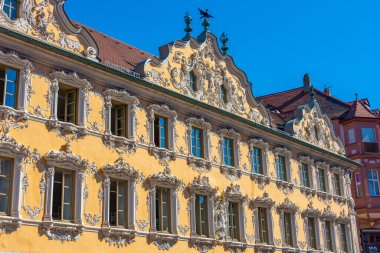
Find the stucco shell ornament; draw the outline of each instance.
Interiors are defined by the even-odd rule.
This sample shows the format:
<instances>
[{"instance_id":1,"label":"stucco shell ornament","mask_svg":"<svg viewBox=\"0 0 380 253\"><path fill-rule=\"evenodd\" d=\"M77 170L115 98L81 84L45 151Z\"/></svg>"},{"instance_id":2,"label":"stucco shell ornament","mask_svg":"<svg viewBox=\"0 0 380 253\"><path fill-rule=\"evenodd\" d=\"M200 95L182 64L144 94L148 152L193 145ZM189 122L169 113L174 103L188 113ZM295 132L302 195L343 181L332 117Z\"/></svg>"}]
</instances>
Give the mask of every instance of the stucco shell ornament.
<instances>
[{"instance_id":1,"label":"stucco shell ornament","mask_svg":"<svg viewBox=\"0 0 380 253\"><path fill-rule=\"evenodd\" d=\"M267 111L264 106L256 101L251 91L252 85L248 80L244 72L239 69L235 64L231 56L227 56L222 54L219 48L217 38L212 34L208 32L203 32L197 39L192 37L187 40L176 41L160 48L160 57L149 58L142 62L136 67L136 71L145 79L156 84L209 104L261 124L269 125L270 119ZM226 91L225 100L221 94L222 88ZM192 79L195 79L195 89L190 83Z\"/></svg>"},{"instance_id":2,"label":"stucco shell ornament","mask_svg":"<svg viewBox=\"0 0 380 253\"><path fill-rule=\"evenodd\" d=\"M322 114L321 110L317 102L315 100L312 105L306 105L298 107L295 112L295 119L288 121L285 126L285 130L297 138L319 147L320 147L340 155L345 155L345 150L344 146L342 142L335 134L332 122L327 115Z\"/></svg>"}]
</instances>

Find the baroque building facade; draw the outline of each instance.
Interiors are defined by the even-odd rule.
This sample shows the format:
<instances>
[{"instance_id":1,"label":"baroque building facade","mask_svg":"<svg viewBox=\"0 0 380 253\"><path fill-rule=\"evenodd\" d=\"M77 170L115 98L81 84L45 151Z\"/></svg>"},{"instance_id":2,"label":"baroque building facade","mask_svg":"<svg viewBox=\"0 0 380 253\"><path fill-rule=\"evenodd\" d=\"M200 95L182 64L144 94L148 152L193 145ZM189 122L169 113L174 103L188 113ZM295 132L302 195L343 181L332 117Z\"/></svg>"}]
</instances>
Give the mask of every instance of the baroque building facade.
<instances>
[{"instance_id":1,"label":"baroque building facade","mask_svg":"<svg viewBox=\"0 0 380 253\"><path fill-rule=\"evenodd\" d=\"M315 97L324 113L330 117L333 123L336 134L345 143L346 156L364 165L360 169L351 174L353 197L355 201L355 209L358 227L359 238L361 245L361 251L367 253L380 251L380 225L379 221L380 199L380 185L378 176L380 172L380 157L379 148L380 128L379 121L380 117L379 110L372 110L368 99L360 99L357 97L355 101L347 102L343 101L331 95L331 91L327 88L323 91L314 88L316 95ZM259 97L271 112L272 122L276 122L277 127L284 128L287 120L296 108L303 105L304 101L308 99L309 95L310 78L306 75L304 79L304 86L293 89Z\"/></svg>"},{"instance_id":2,"label":"baroque building facade","mask_svg":"<svg viewBox=\"0 0 380 253\"><path fill-rule=\"evenodd\" d=\"M344 143L335 135L330 119L322 113L311 89L308 101L296 110L295 117L288 120L286 129L280 129L274 124L269 111L253 96L247 76L235 64L231 56L227 55L227 37L223 36L221 51L216 37L208 31L208 21L204 20L204 30L197 38L191 37L190 17L186 15L187 33L184 38L161 47L159 58L69 20L64 10L64 0L0 0L0 125L0 250L8 252L53 252L80 251L103 252L133 251L206 252L359 252L359 248L350 175L362 165L345 157Z\"/></svg>"}]
</instances>

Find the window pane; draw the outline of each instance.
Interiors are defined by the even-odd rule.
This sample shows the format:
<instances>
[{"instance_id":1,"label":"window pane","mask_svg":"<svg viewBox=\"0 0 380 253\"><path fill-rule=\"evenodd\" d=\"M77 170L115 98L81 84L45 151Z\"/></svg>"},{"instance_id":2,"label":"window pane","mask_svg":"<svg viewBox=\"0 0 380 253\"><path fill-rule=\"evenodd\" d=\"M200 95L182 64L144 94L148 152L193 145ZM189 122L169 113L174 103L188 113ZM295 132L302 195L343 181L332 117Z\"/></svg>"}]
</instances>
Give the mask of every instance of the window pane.
<instances>
[{"instance_id":1,"label":"window pane","mask_svg":"<svg viewBox=\"0 0 380 253\"><path fill-rule=\"evenodd\" d=\"M233 152L233 142L232 140L228 138L224 138L223 147L223 163L228 166L233 166L234 161Z\"/></svg>"},{"instance_id":2,"label":"window pane","mask_svg":"<svg viewBox=\"0 0 380 253\"><path fill-rule=\"evenodd\" d=\"M326 188L325 175L325 170L323 169L318 169L318 178L319 190L325 192L326 192Z\"/></svg>"},{"instance_id":3,"label":"window pane","mask_svg":"<svg viewBox=\"0 0 380 253\"><path fill-rule=\"evenodd\" d=\"M325 224L325 240L326 246L329 251L332 251L333 249L332 244L331 225L330 221L326 221Z\"/></svg>"},{"instance_id":4,"label":"window pane","mask_svg":"<svg viewBox=\"0 0 380 253\"><path fill-rule=\"evenodd\" d=\"M111 181L110 188L110 198L109 217L109 221L111 226L116 226L117 222L117 182L115 181Z\"/></svg>"},{"instance_id":5,"label":"window pane","mask_svg":"<svg viewBox=\"0 0 380 253\"><path fill-rule=\"evenodd\" d=\"M314 218L309 217L308 220L308 226L309 240L309 244L311 248L316 249L316 240L315 227L315 223Z\"/></svg>"},{"instance_id":6,"label":"window pane","mask_svg":"<svg viewBox=\"0 0 380 253\"><path fill-rule=\"evenodd\" d=\"M262 167L262 150L259 148L253 147L252 152L252 158L253 172L259 174L263 174Z\"/></svg>"},{"instance_id":7,"label":"window pane","mask_svg":"<svg viewBox=\"0 0 380 253\"><path fill-rule=\"evenodd\" d=\"M341 195L341 191L340 178L338 174L333 174L334 186L334 193L335 195L339 195L339 196Z\"/></svg>"},{"instance_id":8,"label":"window pane","mask_svg":"<svg viewBox=\"0 0 380 253\"><path fill-rule=\"evenodd\" d=\"M54 176L53 196L53 208L52 213L53 219L60 220L61 220L62 216L62 192L63 176L62 172L58 171L55 171Z\"/></svg>"},{"instance_id":9,"label":"window pane","mask_svg":"<svg viewBox=\"0 0 380 253\"><path fill-rule=\"evenodd\" d=\"M64 202L63 219L66 220L72 220L73 218L72 206L73 198L73 177L72 173L64 173Z\"/></svg>"},{"instance_id":10,"label":"window pane","mask_svg":"<svg viewBox=\"0 0 380 253\"><path fill-rule=\"evenodd\" d=\"M353 129L349 129L348 132L348 140L349 144L353 144L356 143L355 132L355 130Z\"/></svg>"},{"instance_id":11,"label":"window pane","mask_svg":"<svg viewBox=\"0 0 380 253\"><path fill-rule=\"evenodd\" d=\"M290 213L284 213L284 219L283 223L284 227L285 241L286 245L291 246L293 246L292 231L292 218Z\"/></svg>"},{"instance_id":12,"label":"window pane","mask_svg":"<svg viewBox=\"0 0 380 253\"><path fill-rule=\"evenodd\" d=\"M118 226L122 226L125 227L126 225L126 211L127 209L126 204L127 190L127 186L125 182L120 182L119 180L118 185Z\"/></svg>"},{"instance_id":13,"label":"window pane","mask_svg":"<svg viewBox=\"0 0 380 253\"><path fill-rule=\"evenodd\" d=\"M373 128L362 128L362 138L363 142L376 143L375 133Z\"/></svg>"},{"instance_id":14,"label":"window pane","mask_svg":"<svg viewBox=\"0 0 380 253\"><path fill-rule=\"evenodd\" d=\"M4 214L9 215L9 200L11 195L10 186L11 188L12 168L12 160L5 159L1 159L0 178L0 213Z\"/></svg>"},{"instance_id":15,"label":"window pane","mask_svg":"<svg viewBox=\"0 0 380 253\"><path fill-rule=\"evenodd\" d=\"M278 156L277 161L278 178L281 180L286 181L287 181L287 174L286 169L287 171L286 164L286 158L283 156Z\"/></svg>"},{"instance_id":16,"label":"window pane","mask_svg":"<svg viewBox=\"0 0 380 253\"><path fill-rule=\"evenodd\" d=\"M17 70L11 69L12 68L7 68L6 71L6 91L5 105L10 107L15 108L16 104L16 93L17 77L18 73Z\"/></svg>"},{"instance_id":17,"label":"window pane","mask_svg":"<svg viewBox=\"0 0 380 253\"><path fill-rule=\"evenodd\" d=\"M360 173L356 173L355 176L356 187L356 191L357 197L362 197L362 192L361 181L361 177Z\"/></svg>"},{"instance_id":18,"label":"window pane","mask_svg":"<svg viewBox=\"0 0 380 253\"><path fill-rule=\"evenodd\" d=\"M368 178L368 185L371 197L372 196L376 196L380 195L379 183L377 173L378 172L374 170L370 170L367 172Z\"/></svg>"},{"instance_id":19,"label":"window pane","mask_svg":"<svg viewBox=\"0 0 380 253\"><path fill-rule=\"evenodd\" d=\"M302 163L301 166L301 177L302 185L306 187L310 187L309 174L309 169L307 164Z\"/></svg>"}]
</instances>

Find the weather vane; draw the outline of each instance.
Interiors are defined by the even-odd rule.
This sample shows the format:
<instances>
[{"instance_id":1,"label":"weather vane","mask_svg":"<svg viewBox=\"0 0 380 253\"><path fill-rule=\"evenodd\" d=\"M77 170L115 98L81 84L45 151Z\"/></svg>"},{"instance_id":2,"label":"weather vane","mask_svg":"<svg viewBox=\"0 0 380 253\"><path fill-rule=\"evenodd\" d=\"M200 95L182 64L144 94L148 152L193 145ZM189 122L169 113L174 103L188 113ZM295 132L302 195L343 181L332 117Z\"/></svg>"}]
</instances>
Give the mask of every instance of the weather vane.
<instances>
[{"instance_id":1,"label":"weather vane","mask_svg":"<svg viewBox=\"0 0 380 253\"><path fill-rule=\"evenodd\" d=\"M210 24L208 21L208 18L214 18L213 16L208 13L208 9L205 10L207 11L204 11L199 8L198 9L201 16L200 18L202 19L203 18L204 20L202 24L202 27L203 25L205 31L208 31L208 26L209 28Z\"/></svg>"}]
</instances>

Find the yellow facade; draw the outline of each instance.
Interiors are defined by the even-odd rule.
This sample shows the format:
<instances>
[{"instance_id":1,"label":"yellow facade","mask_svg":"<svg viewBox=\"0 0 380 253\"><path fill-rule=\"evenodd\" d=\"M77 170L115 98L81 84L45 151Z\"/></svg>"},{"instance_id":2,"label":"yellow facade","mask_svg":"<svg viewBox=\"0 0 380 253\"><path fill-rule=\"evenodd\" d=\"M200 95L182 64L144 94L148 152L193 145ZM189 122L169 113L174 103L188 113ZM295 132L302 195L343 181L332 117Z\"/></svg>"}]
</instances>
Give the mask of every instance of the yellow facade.
<instances>
[{"instance_id":1,"label":"yellow facade","mask_svg":"<svg viewBox=\"0 0 380 253\"><path fill-rule=\"evenodd\" d=\"M23 8L34 6L28 16L11 22L0 10L0 64L19 69L18 100L16 109L0 106L1 127L0 156L14 159L10 213L0 217L0 251L19 252L160 252L223 252L228 250L249 252L312 251L305 222L309 216L316 218L316 252L328 251L323 234L325 220L331 220L333 225L333 252L343 252L339 224L346 225L348 252L358 252L357 235L348 172L357 168L358 164L345 159L341 142L335 137L328 118L322 116L317 104L300 109L300 117L288 125L291 135L272 129L266 109L255 101L245 74L236 67L231 57L222 55L212 34L205 32L197 39L193 38L168 45L164 57L149 59L141 63L136 70L142 78L136 78L105 68L96 60L97 53L86 32L73 29L65 18L60 1L32 1L25 1ZM58 167L73 171L75 175L73 222L59 222L52 218L51 212L53 176ZM128 227L116 228L107 224L106 188L110 178L120 178L129 181L128 209ZM77 125L58 121L56 112L58 88L62 84L78 88ZM156 186L171 188L171 233L155 232L154 197ZM201 192L210 198L208 222L209 237L198 237L195 232L192 203L194 194ZM113 136L110 130L110 120L107 114L112 100L128 105L128 138ZM162 149L154 146L154 114L168 117L168 149ZM201 160L193 157L190 150L191 126L200 127L204 132L205 157ZM238 203L238 238L232 241L228 236L227 202ZM257 207L268 208L268 244L259 241ZM284 228L282 215L284 211L294 214L293 246L287 246L284 240ZM252 174L252 158L250 153L253 146L262 149L264 175ZM235 161L231 167L223 164L223 137L232 138ZM310 164L310 179L315 182L311 188L301 187L300 163ZM317 190L318 181L317 168L325 169L328 187L325 192ZM193 71L197 82L197 91L192 93L185 85L189 69ZM278 180L278 156L284 157L288 180ZM333 173L338 173L341 183L342 196L333 195ZM226 85L228 104L219 99L220 85ZM308 128L319 132L320 137L312 135Z\"/></svg>"}]
</instances>

